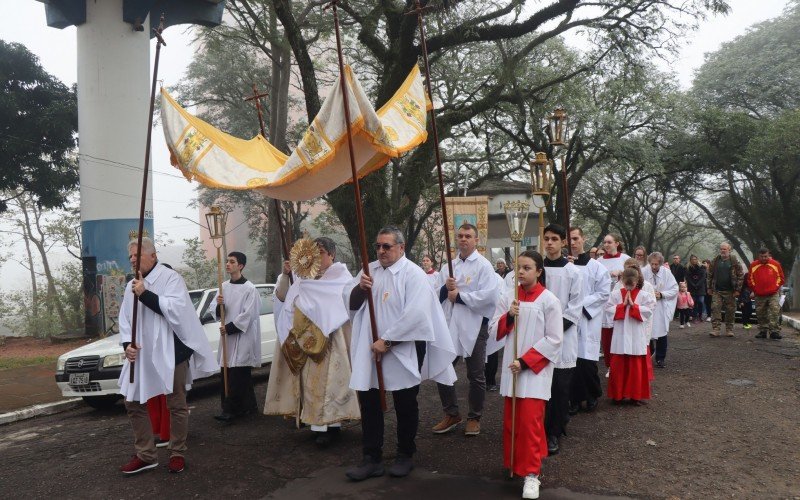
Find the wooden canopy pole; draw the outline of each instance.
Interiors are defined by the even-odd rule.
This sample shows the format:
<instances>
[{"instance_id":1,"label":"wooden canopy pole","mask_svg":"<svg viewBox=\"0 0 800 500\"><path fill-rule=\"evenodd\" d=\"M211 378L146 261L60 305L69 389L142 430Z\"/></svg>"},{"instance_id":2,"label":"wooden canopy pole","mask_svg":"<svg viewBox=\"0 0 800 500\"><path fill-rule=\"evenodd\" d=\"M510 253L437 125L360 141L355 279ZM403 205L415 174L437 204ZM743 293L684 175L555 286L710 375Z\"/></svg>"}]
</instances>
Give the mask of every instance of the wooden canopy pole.
<instances>
[{"instance_id":1,"label":"wooden canopy pole","mask_svg":"<svg viewBox=\"0 0 800 500\"><path fill-rule=\"evenodd\" d=\"M260 128L260 133L265 140L268 139L265 129L260 98L268 96L268 93L259 93L255 84L253 84L253 95L244 99L247 101L254 101L258 116ZM273 197L273 200L276 212L283 253L283 259L285 260L289 259L290 254L289 252L288 237L285 232L281 215L281 209L279 201ZM290 283L293 283L293 278L290 272L289 277Z\"/></svg>"},{"instance_id":2,"label":"wooden canopy pole","mask_svg":"<svg viewBox=\"0 0 800 500\"><path fill-rule=\"evenodd\" d=\"M166 44L162 36L164 25L164 14L162 13L159 24L152 32L157 40L151 91L148 125L147 130L142 189L138 227L136 257L134 275L138 280L139 273L144 223L144 217L147 191L151 146L152 130L156 89L161 46ZM136 348L136 339L138 308L138 300L134 299L131 327L131 341L130 345ZM130 362L130 367L129 382L134 383L134 362Z\"/></svg>"},{"instance_id":3,"label":"wooden canopy pole","mask_svg":"<svg viewBox=\"0 0 800 500\"><path fill-rule=\"evenodd\" d=\"M368 258L363 210L361 199L360 183L355 163L350 116L349 103L346 81L338 15L338 4L340 0L331 0L323 9L332 8L335 30L344 112L346 124L347 138L354 191L355 204L359 234L362 269L364 275L369 276ZM371 290L367 295L368 309L370 320L373 343L378 341L378 336L374 305ZM386 400L381 359L375 359L382 411L386 411Z\"/></svg>"},{"instance_id":4,"label":"wooden canopy pole","mask_svg":"<svg viewBox=\"0 0 800 500\"><path fill-rule=\"evenodd\" d=\"M417 15L420 32L421 44L423 59L425 67L425 74L427 94L431 104L430 116L434 143L434 150L438 176L438 181L440 201L442 209L446 250L445 254L447 261L449 276L455 278L452 264L451 253L451 244L448 223L448 219L443 180L443 175L440 154L438 131L436 121L435 109L433 105L433 99L430 75L430 70L423 17L426 12L433 10L431 7L422 8L420 0L415 0L415 9L407 13L407 15Z\"/></svg>"}]
</instances>

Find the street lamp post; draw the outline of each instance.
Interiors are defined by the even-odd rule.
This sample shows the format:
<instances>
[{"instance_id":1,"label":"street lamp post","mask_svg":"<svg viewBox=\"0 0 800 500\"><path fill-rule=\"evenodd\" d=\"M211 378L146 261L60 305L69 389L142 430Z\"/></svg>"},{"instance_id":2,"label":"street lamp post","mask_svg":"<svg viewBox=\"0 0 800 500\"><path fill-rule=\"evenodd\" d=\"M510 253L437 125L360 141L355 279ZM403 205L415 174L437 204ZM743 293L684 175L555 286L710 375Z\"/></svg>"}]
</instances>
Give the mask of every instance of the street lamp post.
<instances>
[{"instance_id":1,"label":"street lamp post","mask_svg":"<svg viewBox=\"0 0 800 500\"><path fill-rule=\"evenodd\" d=\"M546 152L536 152L535 159L530 164L530 169L532 192L532 203L539 211L539 233L538 248L541 253L542 250L543 233L545 225L544 220L544 210L546 207L552 184L552 173L551 162L547 157Z\"/></svg>"},{"instance_id":2,"label":"street lamp post","mask_svg":"<svg viewBox=\"0 0 800 500\"><path fill-rule=\"evenodd\" d=\"M548 124L551 132L550 139L550 144L554 149L553 157L556 158L555 148L562 148L566 146L567 136L568 116L565 109L559 105L548 118ZM561 168L563 184L564 218L564 227L569 235L569 228L570 224L569 219L569 190L567 178L565 155L561 157Z\"/></svg>"},{"instance_id":3,"label":"street lamp post","mask_svg":"<svg viewBox=\"0 0 800 500\"><path fill-rule=\"evenodd\" d=\"M219 206L212 206L209 212L205 215L207 222L210 237L217 251L218 281L218 296L223 296L222 285L223 281L221 253L222 246L225 244L225 230L227 218L227 212L222 211ZM228 397L228 374L227 351L227 342L226 335L221 333L220 343L222 344L223 374L224 391L225 397ZM225 309L224 304L220 308L220 325L225 326Z\"/></svg>"},{"instance_id":4,"label":"street lamp post","mask_svg":"<svg viewBox=\"0 0 800 500\"><path fill-rule=\"evenodd\" d=\"M509 201L504 204L504 209L509 229L510 237L514 243L515 251L515 261L514 280L515 300L519 300L518 279L518 273L520 245L524 235L528 217L530 205L527 201L518 200L516 201ZM512 380L511 448L510 453L510 477L513 477L516 430L516 395L517 375L514 374ZM518 340L517 329L519 322L518 320L514 322L513 341L513 359L517 359L519 355L518 350Z\"/></svg>"}]
</instances>

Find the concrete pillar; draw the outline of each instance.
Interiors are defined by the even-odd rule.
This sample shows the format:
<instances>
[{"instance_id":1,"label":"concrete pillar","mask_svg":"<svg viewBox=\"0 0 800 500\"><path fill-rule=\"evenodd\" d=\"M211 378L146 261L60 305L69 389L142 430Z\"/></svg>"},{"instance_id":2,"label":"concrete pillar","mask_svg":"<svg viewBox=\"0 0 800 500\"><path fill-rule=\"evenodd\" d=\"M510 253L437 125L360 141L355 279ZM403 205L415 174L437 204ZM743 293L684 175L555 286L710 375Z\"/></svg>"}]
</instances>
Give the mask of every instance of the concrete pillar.
<instances>
[{"instance_id":1,"label":"concrete pillar","mask_svg":"<svg viewBox=\"0 0 800 500\"><path fill-rule=\"evenodd\" d=\"M123 0L90 1L86 1L86 22L77 26L79 129L81 217L88 333L94 333L90 325L93 321L96 328L102 328L104 311L112 300L101 301L102 283L130 272L127 249L130 232L137 230L139 213L151 84L149 19L144 22L144 31L137 32L121 18ZM145 229L148 235L153 236L152 201L146 204ZM148 198L152 198L152 183L148 188ZM115 311L107 311L106 317L112 317Z\"/></svg>"}]
</instances>

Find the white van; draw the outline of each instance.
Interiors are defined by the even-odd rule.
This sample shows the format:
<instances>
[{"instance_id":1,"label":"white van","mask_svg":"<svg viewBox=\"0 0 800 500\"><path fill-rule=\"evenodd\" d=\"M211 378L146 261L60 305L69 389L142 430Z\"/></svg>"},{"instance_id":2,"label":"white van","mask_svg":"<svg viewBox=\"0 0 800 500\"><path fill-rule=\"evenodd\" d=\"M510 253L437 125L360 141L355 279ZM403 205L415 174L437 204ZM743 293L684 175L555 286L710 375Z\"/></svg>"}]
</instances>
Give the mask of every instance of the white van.
<instances>
[{"instance_id":1,"label":"white van","mask_svg":"<svg viewBox=\"0 0 800 500\"><path fill-rule=\"evenodd\" d=\"M106 408L114 405L121 396L117 385L124 359L124 353L120 343L120 335L116 334L63 354L58 358L55 377L57 384L64 397L81 397L93 408ZM260 294L261 302L260 316L262 365L272 362L276 339L273 316L273 297L276 285L270 284L255 285ZM200 290L191 290L189 294L213 351L216 355L219 346L219 323L214 316L216 288Z\"/></svg>"}]
</instances>

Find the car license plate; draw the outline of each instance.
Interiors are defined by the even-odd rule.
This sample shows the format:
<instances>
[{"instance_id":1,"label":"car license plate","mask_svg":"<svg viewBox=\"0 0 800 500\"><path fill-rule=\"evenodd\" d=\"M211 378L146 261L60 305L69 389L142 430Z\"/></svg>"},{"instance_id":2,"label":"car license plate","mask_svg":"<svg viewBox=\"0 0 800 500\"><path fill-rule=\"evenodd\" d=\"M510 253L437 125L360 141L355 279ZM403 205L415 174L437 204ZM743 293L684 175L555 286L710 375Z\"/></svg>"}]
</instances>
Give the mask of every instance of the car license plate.
<instances>
[{"instance_id":1,"label":"car license plate","mask_svg":"<svg viewBox=\"0 0 800 500\"><path fill-rule=\"evenodd\" d=\"M89 373L74 373L70 374L69 385L87 385L89 382Z\"/></svg>"}]
</instances>

